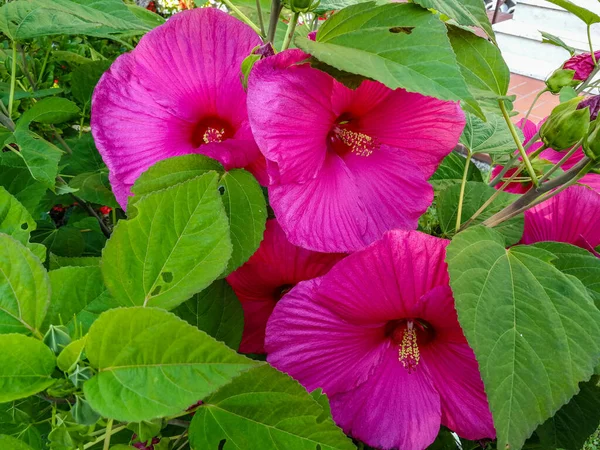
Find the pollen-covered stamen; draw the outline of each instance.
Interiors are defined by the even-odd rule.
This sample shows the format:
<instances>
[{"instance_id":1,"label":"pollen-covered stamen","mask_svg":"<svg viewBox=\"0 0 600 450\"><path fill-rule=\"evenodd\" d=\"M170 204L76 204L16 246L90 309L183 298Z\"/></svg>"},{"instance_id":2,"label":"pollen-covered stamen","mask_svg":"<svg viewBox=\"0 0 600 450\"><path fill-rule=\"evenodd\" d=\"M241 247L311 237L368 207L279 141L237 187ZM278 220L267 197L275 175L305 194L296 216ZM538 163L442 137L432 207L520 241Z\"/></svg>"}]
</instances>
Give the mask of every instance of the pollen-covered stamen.
<instances>
[{"instance_id":1,"label":"pollen-covered stamen","mask_svg":"<svg viewBox=\"0 0 600 450\"><path fill-rule=\"evenodd\" d=\"M225 130L224 128L220 129L220 130L212 127L208 127L205 132L203 136L203 139L204 143L209 144L207 143L221 142L224 140Z\"/></svg>"},{"instance_id":2,"label":"pollen-covered stamen","mask_svg":"<svg viewBox=\"0 0 600 450\"><path fill-rule=\"evenodd\" d=\"M361 156L367 157L371 155L377 146L375 141L372 137L360 132L353 131L346 128L342 128L341 126L335 126L334 132L337 138L350 149L351 152Z\"/></svg>"},{"instance_id":3,"label":"pollen-covered stamen","mask_svg":"<svg viewBox=\"0 0 600 450\"><path fill-rule=\"evenodd\" d=\"M402 340L399 346L399 360L405 369L410 373L414 371L419 363L420 355L417 339L417 334L412 320L408 320L403 335Z\"/></svg>"}]
</instances>

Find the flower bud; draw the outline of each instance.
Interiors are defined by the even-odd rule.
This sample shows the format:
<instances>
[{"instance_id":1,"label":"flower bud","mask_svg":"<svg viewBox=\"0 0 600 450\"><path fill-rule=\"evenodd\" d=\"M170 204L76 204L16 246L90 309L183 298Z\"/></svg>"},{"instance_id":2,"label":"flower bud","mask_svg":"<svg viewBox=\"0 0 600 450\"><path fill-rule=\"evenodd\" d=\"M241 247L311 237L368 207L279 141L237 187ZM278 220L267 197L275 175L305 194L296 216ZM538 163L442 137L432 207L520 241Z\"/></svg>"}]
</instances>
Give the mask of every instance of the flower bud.
<instances>
[{"instance_id":1,"label":"flower bud","mask_svg":"<svg viewBox=\"0 0 600 450\"><path fill-rule=\"evenodd\" d=\"M577 109L577 105L581 101L580 97L561 104L554 108L550 116L540 129L540 135L541 139L546 146L557 151L565 150L571 147L581 140L587 134L590 121L590 108Z\"/></svg>"},{"instance_id":2,"label":"flower bud","mask_svg":"<svg viewBox=\"0 0 600 450\"><path fill-rule=\"evenodd\" d=\"M71 342L71 338L67 329L65 326L58 326L50 325L48 330L43 339L44 344L45 344L56 354L58 354Z\"/></svg>"},{"instance_id":3,"label":"flower bud","mask_svg":"<svg viewBox=\"0 0 600 450\"><path fill-rule=\"evenodd\" d=\"M94 374L91 368L87 367L82 367L78 364L73 372L68 377L75 387L81 388L85 382L91 378Z\"/></svg>"},{"instance_id":4,"label":"flower bud","mask_svg":"<svg viewBox=\"0 0 600 450\"><path fill-rule=\"evenodd\" d=\"M315 2L312 0L286 0L286 6L294 12L300 13L304 13L309 12L313 10L318 6L319 2Z\"/></svg>"},{"instance_id":5,"label":"flower bud","mask_svg":"<svg viewBox=\"0 0 600 450\"><path fill-rule=\"evenodd\" d=\"M600 121L596 120L590 127L590 131L586 138L584 139L582 147L586 156L595 161L600 161Z\"/></svg>"},{"instance_id":6,"label":"flower bud","mask_svg":"<svg viewBox=\"0 0 600 450\"><path fill-rule=\"evenodd\" d=\"M71 409L71 414L76 423L89 426L95 424L99 420L101 416L95 411L91 407L87 401L83 398L79 396L76 396L76 402Z\"/></svg>"},{"instance_id":7,"label":"flower bud","mask_svg":"<svg viewBox=\"0 0 600 450\"><path fill-rule=\"evenodd\" d=\"M571 86L577 86L581 81L574 80L575 70L557 69L546 81L546 85L548 89L551 93L556 94L560 92L563 87Z\"/></svg>"},{"instance_id":8,"label":"flower bud","mask_svg":"<svg viewBox=\"0 0 600 450\"><path fill-rule=\"evenodd\" d=\"M583 53L572 57L564 63L563 68L564 69L574 70L574 80L585 81L591 74L594 69L594 63L592 58L591 53ZM597 61L600 57L600 51L596 51L594 55Z\"/></svg>"}]
</instances>

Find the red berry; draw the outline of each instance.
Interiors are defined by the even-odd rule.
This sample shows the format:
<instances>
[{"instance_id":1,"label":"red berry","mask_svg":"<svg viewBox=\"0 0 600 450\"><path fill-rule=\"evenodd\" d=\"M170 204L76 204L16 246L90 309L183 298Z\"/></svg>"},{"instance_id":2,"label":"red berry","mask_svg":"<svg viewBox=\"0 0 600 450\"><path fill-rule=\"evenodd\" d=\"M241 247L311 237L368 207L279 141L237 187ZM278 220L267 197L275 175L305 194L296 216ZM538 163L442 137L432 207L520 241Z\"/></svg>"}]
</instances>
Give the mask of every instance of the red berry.
<instances>
[{"instance_id":1,"label":"red berry","mask_svg":"<svg viewBox=\"0 0 600 450\"><path fill-rule=\"evenodd\" d=\"M113 209L107 206L103 206L99 208L100 213L104 215L109 215L112 210Z\"/></svg>"}]
</instances>

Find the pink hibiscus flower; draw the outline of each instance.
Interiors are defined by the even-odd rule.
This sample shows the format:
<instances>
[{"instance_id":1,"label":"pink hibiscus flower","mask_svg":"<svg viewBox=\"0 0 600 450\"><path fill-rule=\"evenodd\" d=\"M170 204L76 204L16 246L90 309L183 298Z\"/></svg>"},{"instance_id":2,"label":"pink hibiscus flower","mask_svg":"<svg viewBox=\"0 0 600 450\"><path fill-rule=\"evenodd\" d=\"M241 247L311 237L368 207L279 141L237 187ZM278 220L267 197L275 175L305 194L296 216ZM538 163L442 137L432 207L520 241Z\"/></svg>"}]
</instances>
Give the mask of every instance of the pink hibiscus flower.
<instances>
[{"instance_id":1,"label":"pink hibiscus flower","mask_svg":"<svg viewBox=\"0 0 600 450\"><path fill-rule=\"evenodd\" d=\"M355 90L349 89L327 74L302 63L310 56L299 50L289 50L258 62L250 73L248 93L248 112L254 136L267 161L270 202L281 226L291 243L316 251L341 252L356 250L379 238L386 231L393 228L414 229L420 216L432 202L434 192L427 181L440 162L456 145L465 123L464 115L456 103L446 102L401 90L392 90L377 82L365 81Z\"/></svg>"},{"instance_id":2,"label":"pink hibiscus flower","mask_svg":"<svg viewBox=\"0 0 600 450\"><path fill-rule=\"evenodd\" d=\"M314 252L297 247L289 243L276 220L268 220L263 241L255 254L240 268L228 276L227 280L234 290L240 301L244 310L244 328L240 351L244 353L264 353L264 340L266 323L278 301L292 288L299 282L323 275L338 261L345 255L337 254L327 254Z\"/></svg>"},{"instance_id":3,"label":"pink hibiscus flower","mask_svg":"<svg viewBox=\"0 0 600 450\"><path fill-rule=\"evenodd\" d=\"M373 447L386 449L421 450L433 442L442 424L468 439L494 438L495 430L475 357L465 338L458 322L444 258L448 241L414 231L392 230L368 247L345 258L322 277L299 284L278 303L267 325L265 347L271 364L300 381L310 391L321 387L330 399L333 417L345 432Z\"/></svg>"},{"instance_id":4,"label":"pink hibiscus flower","mask_svg":"<svg viewBox=\"0 0 600 450\"><path fill-rule=\"evenodd\" d=\"M576 80L585 81L590 75L594 69L594 65L593 60L590 53L581 53L583 54L576 55L572 57L563 64L563 69L574 70L575 72L573 79ZM600 59L600 50L594 53L596 60Z\"/></svg>"},{"instance_id":5,"label":"pink hibiscus flower","mask_svg":"<svg viewBox=\"0 0 600 450\"><path fill-rule=\"evenodd\" d=\"M263 159L253 139L246 112L246 96L240 80L240 66L242 61L261 41L250 27L221 11L211 8L201 8L177 14L142 38L135 50L118 58L103 76L95 89L92 102L92 130L97 147L109 169L112 188L119 203L125 208L131 187L140 174L160 160L179 155L198 153L217 159L228 169L242 167L248 169L265 183L266 176Z\"/></svg>"},{"instance_id":6,"label":"pink hibiscus flower","mask_svg":"<svg viewBox=\"0 0 600 450\"><path fill-rule=\"evenodd\" d=\"M531 244L543 241L555 241L573 244L591 251L600 244L600 193L583 186L572 186L546 201L524 212L524 231L522 239L522 244Z\"/></svg>"}]
</instances>

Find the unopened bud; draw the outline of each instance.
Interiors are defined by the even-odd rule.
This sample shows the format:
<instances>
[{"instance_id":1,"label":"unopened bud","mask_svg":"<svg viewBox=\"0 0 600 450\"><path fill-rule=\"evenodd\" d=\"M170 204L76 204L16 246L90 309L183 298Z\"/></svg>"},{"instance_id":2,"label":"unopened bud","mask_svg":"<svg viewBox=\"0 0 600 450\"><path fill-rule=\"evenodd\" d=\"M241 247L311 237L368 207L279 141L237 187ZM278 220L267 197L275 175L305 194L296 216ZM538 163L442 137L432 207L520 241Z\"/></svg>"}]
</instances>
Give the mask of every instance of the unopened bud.
<instances>
[{"instance_id":1,"label":"unopened bud","mask_svg":"<svg viewBox=\"0 0 600 450\"><path fill-rule=\"evenodd\" d=\"M583 143L583 149L585 154L591 159L595 161L600 161L600 122L597 118L590 128L590 132L584 140Z\"/></svg>"},{"instance_id":2,"label":"unopened bud","mask_svg":"<svg viewBox=\"0 0 600 450\"><path fill-rule=\"evenodd\" d=\"M575 70L557 69L546 81L546 85L549 91L555 94L559 93L562 88L565 87L572 86L570 87L577 86L581 81L574 80Z\"/></svg>"},{"instance_id":3,"label":"unopened bud","mask_svg":"<svg viewBox=\"0 0 600 450\"><path fill-rule=\"evenodd\" d=\"M50 325L48 330L43 339L43 342L56 354L58 354L71 342L71 338L68 331L66 327L61 325L59 326Z\"/></svg>"},{"instance_id":4,"label":"unopened bud","mask_svg":"<svg viewBox=\"0 0 600 450\"><path fill-rule=\"evenodd\" d=\"M546 146L557 151L565 150L570 148L586 136L589 127L590 119L590 108L577 109L577 106L581 99L578 97L555 107L547 121L543 125L540 130L540 135L541 139Z\"/></svg>"}]
</instances>

